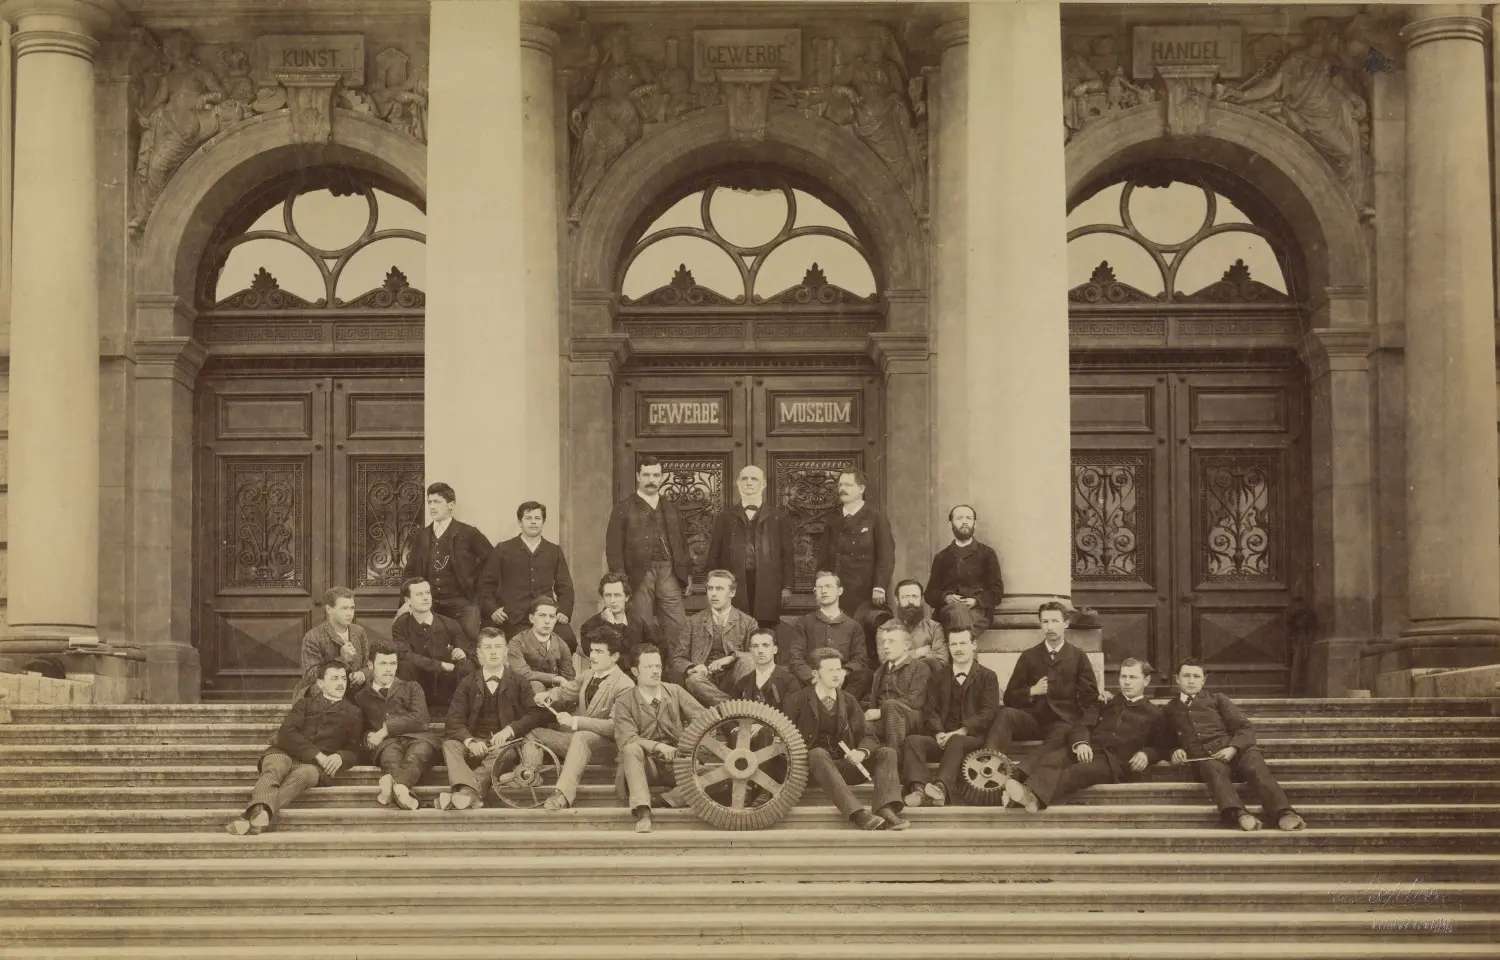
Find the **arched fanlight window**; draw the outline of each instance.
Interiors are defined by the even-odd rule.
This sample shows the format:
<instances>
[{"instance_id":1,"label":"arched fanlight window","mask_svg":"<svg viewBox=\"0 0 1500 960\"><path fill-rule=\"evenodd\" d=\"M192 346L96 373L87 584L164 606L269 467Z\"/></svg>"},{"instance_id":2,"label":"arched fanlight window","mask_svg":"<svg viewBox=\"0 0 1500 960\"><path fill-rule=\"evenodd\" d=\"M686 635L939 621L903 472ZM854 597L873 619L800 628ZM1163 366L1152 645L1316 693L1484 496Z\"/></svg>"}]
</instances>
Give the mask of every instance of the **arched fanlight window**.
<instances>
[{"instance_id":1,"label":"arched fanlight window","mask_svg":"<svg viewBox=\"0 0 1500 960\"><path fill-rule=\"evenodd\" d=\"M1070 301L1083 304L1146 302L1167 303L1290 303L1288 261L1274 233L1252 221L1234 202L1209 186L1177 180L1158 186L1127 180L1103 189L1079 205L1069 215Z\"/></svg>"},{"instance_id":2,"label":"arched fanlight window","mask_svg":"<svg viewBox=\"0 0 1500 960\"><path fill-rule=\"evenodd\" d=\"M683 197L654 220L628 254L621 268L621 305L667 307L791 305L822 306L876 304L879 292L866 247L843 216L814 195L783 183L750 189L714 184Z\"/></svg>"}]
</instances>

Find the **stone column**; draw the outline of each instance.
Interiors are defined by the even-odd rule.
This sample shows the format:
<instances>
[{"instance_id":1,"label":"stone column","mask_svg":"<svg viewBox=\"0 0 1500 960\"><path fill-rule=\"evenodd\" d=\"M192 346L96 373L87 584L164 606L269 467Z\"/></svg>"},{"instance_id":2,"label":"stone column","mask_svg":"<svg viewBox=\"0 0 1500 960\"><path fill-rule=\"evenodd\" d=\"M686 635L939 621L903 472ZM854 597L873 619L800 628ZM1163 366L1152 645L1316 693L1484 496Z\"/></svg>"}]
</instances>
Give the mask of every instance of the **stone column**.
<instances>
[{"instance_id":1,"label":"stone column","mask_svg":"<svg viewBox=\"0 0 1500 960\"><path fill-rule=\"evenodd\" d=\"M965 19L941 25L933 36L941 52L935 110L930 111L931 137L934 144L934 187L930 220L932 297L930 302L932 335L932 420L934 427L934 497L931 518L935 550L947 540L947 511L969 493L969 448L967 332L968 178L968 49L969 21Z\"/></svg>"},{"instance_id":2,"label":"stone column","mask_svg":"<svg viewBox=\"0 0 1500 960\"><path fill-rule=\"evenodd\" d=\"M100 503L100 366L94 57L114 7L100 0L8 0L0 4L0 16L15 24L15 143L11 312L8 575L9 591L7 655L63 651L72 639L87 647L97 640Z\"/></svg>"},{"instance_id":3,"label":"stone column","mask_svg":"<svg viewBox=\"0 0 1500 960\"><path fill-rule=\"evenodd\" d=\"M1495 316L1485 48L1488 25L1477 6L1417 6L1402 34L1407 46L1406 174L1407 198L1405 336L1409 624L1394 649L1381 658L1379 692L1402 692L1401 673L1414 668L1494 663L1500 656L1500 504L1497 499Z\"/></svg>"},{"instance_id":4,"label":"stone column","mask_svg":"<svg viewBox=\"0 0 1500 960\"><path fill-rule=\"evenodd\" d=\"M428 301L425 330L425 481L450 483L458 494L458 517L479 527L492 540L513 532L515 506L534 492L531 441L554 432L551 422L528 429L526 414L533 375L527 349L526 244L521 225L527 211L524 195L521 29L518 0L432 0L430 23L430 122L428 144Z\"/></svg>"}]
</instances>

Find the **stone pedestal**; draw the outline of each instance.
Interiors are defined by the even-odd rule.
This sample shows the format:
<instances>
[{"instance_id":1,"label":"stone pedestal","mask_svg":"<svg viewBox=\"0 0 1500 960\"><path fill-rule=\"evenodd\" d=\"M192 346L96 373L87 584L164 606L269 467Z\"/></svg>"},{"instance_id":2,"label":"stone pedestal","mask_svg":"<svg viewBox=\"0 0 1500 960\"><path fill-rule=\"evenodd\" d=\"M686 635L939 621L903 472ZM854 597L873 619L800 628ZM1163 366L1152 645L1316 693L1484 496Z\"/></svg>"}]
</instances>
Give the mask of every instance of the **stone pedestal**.
<instances>
[{"instance_id":1,"label":"stone pedestal","mask_svg":"<svg viewBox=\"0 0 1500 960\"><path fill-rule=\"evenodd\" d=\"M1476 7L1418 6L1402 35L1406 43L1407 113L1406 127L1407 219L1405 338L1409 624L1397 642L1379 654L1379 672L1486 664L1500 661L1500 505L1497 501L1496 397L1493 261L1485 60L1488 25Z\"/></svg>"},{"instance_id":2,"label":"stone pedestal","mask_svg":"<svg viewBox=\"0 0 1500 960\"><path fill-rule=\"evenodd\" d=\"M1023 3L970 5L968 75L970 102L967 119L968 251L965 342L967 385L968 496L961 498L977 507L980 538L992 543L1000 557L1007 593L994 625L1035 632L1038 604L1071 596L1070 422L1064 142L1058 92L1062 86L1059 8L1056 3Z\"/></svg>"}]
</instances>

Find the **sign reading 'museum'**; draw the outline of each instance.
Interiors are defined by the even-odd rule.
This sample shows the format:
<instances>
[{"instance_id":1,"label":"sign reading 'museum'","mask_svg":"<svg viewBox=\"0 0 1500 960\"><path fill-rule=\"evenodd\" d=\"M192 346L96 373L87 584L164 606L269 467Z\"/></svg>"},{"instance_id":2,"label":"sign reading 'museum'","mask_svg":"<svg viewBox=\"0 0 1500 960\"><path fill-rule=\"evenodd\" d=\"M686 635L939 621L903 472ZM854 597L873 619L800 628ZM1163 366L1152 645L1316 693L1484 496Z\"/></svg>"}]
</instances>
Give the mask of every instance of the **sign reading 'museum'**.
<instances>
[{"instance_id":1,"label":"sign reading 'museum'","mask_svg":"<svg viewBox=\"0 0 1500 960\"><path fill-rule=\"evenodd\" d=\"M257 59L262 72L269 75L287 77L338 74L350 88L361 86L365 80L365 44L363 34L320 34L316 35L266 35L258 38L256 46Z\"/></svg>"},{"instance_id":2,"label":"sign reading 'museum'","mask_svg":"<svg viewBox=\"0 0 1500 960\"><path fill-rule=\"evenodd\" d=\"M637 399L637 432L645 436L685 436L700 435L723 436L729 433L729 414L726 408L726 398L723 394L691 395L672 394L668 395L639 395Z\"/></svg>"},{"instance_id":3,"label":"sign reading 'museum'","mask_svg":"<svg viewBox=\"0 0 1500 960\"><path fill-rule=\"evenodd\" d=\"M838 435L862 433L862 414L859 393L843 393L839 394L773 394L770 399L772 424L770 432L774 435L797 434L831 434Z\"/></svg>"},{"instance_id":4,"label":"sign reading 'museum'","mask_svg":"<svg viewBox=\"0 0 1500 960\"><path fill-rule=\"evenodd\" d=\"M1236 25L1216 26L1136 26L1133 32L1132 76L1137 80L1152 79L1158 66L1196 66L1217 68L1218 75L1226 79L1237 79L1243 74L1243 29Z\"/></svg>"},{"instance_id":5,"label":"sign reading 'museum'","mask_svg":"<svg viewBox=\"0 0 1500 960\"><path fill-rule=\"evenodd\" d=\"M700 83L716 82L720 70L775 69L779 71L777 79L783 82L796 82L802 79L802 58L801 31L797 29L721 29L694 31L694 81Z\"/></svg>"}]
</instances>

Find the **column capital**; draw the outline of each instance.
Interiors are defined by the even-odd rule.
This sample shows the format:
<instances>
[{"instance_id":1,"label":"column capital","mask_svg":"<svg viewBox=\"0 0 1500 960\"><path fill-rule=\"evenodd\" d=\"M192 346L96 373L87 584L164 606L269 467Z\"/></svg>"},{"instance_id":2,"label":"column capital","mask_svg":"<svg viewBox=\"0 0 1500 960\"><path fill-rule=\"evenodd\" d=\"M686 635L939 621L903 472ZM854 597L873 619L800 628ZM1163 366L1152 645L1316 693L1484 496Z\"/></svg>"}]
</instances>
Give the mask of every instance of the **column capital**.
<instances>
[{"instance_id":1,"label":"column capital","mask_svg":"<svg viewBox=\"0 0 1500 960\"><path fill-rule=\"evenodd\" d=\"M934 31L933 38L938 48L940 53L954 46L967 45L969 37L969 20L965 18L948 22L941 25Z\"/></svg>"},{"instance_id":2,"label":"column capital","mask_svg":"<svg viewBox=\"0 0 1500 960\"><path fill-rule=\"evenodd\" d=\"M113 26L125 23L126 17L117 0L0 0L0 17L17 25L17 55L24 53L19 42L28 32L79 34L95 40Z\"/></svg>"},{"instance_id":3,"label":"column capital","mask_svg":"<svg viewBox=\"0 0 1500 960\"><path fill-rule=\"evenodd\" d=\"M522 48L535 50L549 56L553 54L560 41L559 35L547 26L523 20L520 25L520 39Z\"/></svg>"},{"instance_id":4,"label":"column capital","mask_svg":"<svg viewBox=\"0 0 1500 960\"><path fill-rule=\"evenodd\" d=\"M1466 40L1483 44L1489 36L1490 23L1483 15L1481 6L1443 5L1430 7L1418 7L1412 10L1408 24L1400 30L1400 36L1408 50L1428 42L1454 40Z\"/></svg>"}]
</instances>

